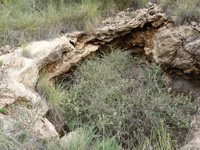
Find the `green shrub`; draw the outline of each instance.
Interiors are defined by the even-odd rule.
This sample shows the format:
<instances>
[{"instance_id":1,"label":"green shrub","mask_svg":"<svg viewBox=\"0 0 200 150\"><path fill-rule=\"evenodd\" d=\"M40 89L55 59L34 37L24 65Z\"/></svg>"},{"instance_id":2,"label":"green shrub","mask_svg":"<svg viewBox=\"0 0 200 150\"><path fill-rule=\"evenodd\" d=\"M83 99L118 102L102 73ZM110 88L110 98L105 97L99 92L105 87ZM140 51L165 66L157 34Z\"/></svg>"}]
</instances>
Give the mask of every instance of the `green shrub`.
<instances>
[{"instance_id":1,"label":"green shrub","mask_svg":"<svg viewBox=\"0 0 200 150\"><path fill-rule=\"evenodd\" d=\"M0 113L5 114L7 113L7 109L5 108L0 108Z\"/></svg>"},{"instance_id":2,"label":"green shrub","mask_svg":"<svg viewBox=\"0 0 200 150\"><path fill-rule=\"evenodd\" d=\"M0 62L0 68L3 64L3 61L1 59Z\"/></svg>"},{"instance_id":3,"label":"green shrub","mask_svg":"<svg viewBox=\"0 0 200 150\"><path fill-rule=\"evenodd\" d=\"M31 102L24 102L23 105L28 108L31 108L32 106Z\"/></svg>"},{"instance_id":4,"label":"green shrub","mask_svg":"<svg viewBox=\"0 0 200 150\"><path fill-rule=\"evenodd\" d=\"M72 79L73 84L68 83L67 88L65 101L61 107L65 112L64 120L66 121L66 126L71 129L82 124L95 124L100 135L107 137L117 136L118 141L130 148L134 147L137 142L135 136L150 136L151 132L153 132L153 126L162 120L163 120L165 126L170 126L173 132L177 132L177 129L187 129L190 122L189 114L193 107L191 106L189 97L185 97L182 95L171 95L165 91L164 87L165 85L165 78L162 76L160 67L155 65L147 66L142 62L138 61L130 56L129 52L114 51L110 54L101 56L104 58L97 58L85 62L77 68Z\"/></svg>"}]
</instances>

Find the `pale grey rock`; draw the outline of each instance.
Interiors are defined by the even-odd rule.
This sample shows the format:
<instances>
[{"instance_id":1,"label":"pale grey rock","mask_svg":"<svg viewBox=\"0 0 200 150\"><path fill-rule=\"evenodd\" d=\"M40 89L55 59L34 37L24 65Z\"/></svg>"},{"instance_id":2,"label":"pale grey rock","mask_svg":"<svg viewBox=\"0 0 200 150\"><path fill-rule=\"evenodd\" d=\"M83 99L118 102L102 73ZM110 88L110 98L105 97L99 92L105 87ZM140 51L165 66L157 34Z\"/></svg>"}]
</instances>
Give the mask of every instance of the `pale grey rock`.
<instances>
[{"instance_id":1,"label":"pale grey rock","mask_svg":"<svg viewBox=\"0 0 200 150\"><path fill-rule=\"evenodd\" d=\"M60 146L64 148L65 149L69 149L71 144L76 144L79 139L80 141L80 138L83 138L84 141L84 137L85 138L83 133L82 132L83 135L81 135L81 129L79 129L79 130L71 132L62 137L59 142Z\"/></svg>"},{"instance_id":2,"label":"pale grey rock","mask_svg":"<svg viewBox=\"0 0 200 150\"><path fill-rule=\"evenodd\" d=\"M39 77L39 69L50 63L57 61L61 56L63 51L67 50L71 46L66 37L62 37L53 40L52 42L46 41L34 42L27 45L26 50L27 48L33 57L31 58L27 58L23 56L23 49L21 48L16 49L13 53L8 54L0 56L0 60L2 60L4 64L0 69L1 74L0 75L0 89L5 89L9 90L6 93L4 92L1 93L0 102L0 108L11 105L21 97L26 100L27 100L34 105L42 101L41 96L35 91L35 87ZM36 132L41 138L53 138L58 140L59 136L54 127L46 118L42 118L48 110L47 102L43 103L41 108L31 110L32 113L35 113L33 118L26 118L22 120L24 124L28 124L30 119L37 118L39 119L36 122L36 126L34 126L32 130ZM30 113L30 109L26 109L22 108L26 111L25 114ZM36 110L40 112L39 115ZM3 118L9 118L7 116Z\"/></svg>"}]
</instances>

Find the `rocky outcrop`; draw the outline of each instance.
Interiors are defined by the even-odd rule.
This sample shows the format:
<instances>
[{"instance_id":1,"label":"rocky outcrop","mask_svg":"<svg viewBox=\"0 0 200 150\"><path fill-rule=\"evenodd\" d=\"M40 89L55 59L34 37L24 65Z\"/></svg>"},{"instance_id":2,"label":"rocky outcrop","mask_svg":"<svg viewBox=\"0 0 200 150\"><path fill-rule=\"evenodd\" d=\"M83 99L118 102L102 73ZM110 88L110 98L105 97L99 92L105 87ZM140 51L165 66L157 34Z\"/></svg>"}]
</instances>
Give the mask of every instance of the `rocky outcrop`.
<instances>
[{"instance_id":1,"label":"rocky outcrop","mask_svg":"<svg viewBox=\"0 0 200 150\"><path fill-rule=\"evenodd\" d=\"M70 49L66 49L63 53L62 58L56 62L52 64L47 67L49 72L48 76L51 78L58 76L64 73L72 67L75 64L87 56L91 53L100 49L104 46L112 46L121 44L121 46L126 47L126 46L133 47L138 47L136 46L144 47L145 43L150 46L152 41L152 36L156 33L156 29L160 27L169 23L170 25L170 20L156 7L148 9L143 9L135 11L129 9L125 12L121 12L114 18L109 18L104 21L105 27L99 28L96 32L91 34L87 34L83 32L79 32L71 34L67 34L65 35L69 40L71 44Z\"/></svg>"},{"instance_id":2,"label":"rocky outcrop","mask_svg":"<svg viewBox=\"0 0 200 150\"><path fill-rule=\"evenodd\" d=\"M154 39L154 44L153 49L147 49L145 50L147 55L151 54L151 55L155 61L157 63L168 69L175 71L174 73L182 75L186 77L188 74L188 78L194 78L199 79L200 69L200 59L199 55L200 51L200 36L199 32L190 26L181 26L177 28L172 28L168 29L164 27L159 29Z\"/></svg>"},{"instance_id":3,"label":"rocky outcrop","mask_svg":"<svg viewBox=\"0 0 200 150\"><path fill-rule=\"evenodd\" d=\"M6 108L7 112L1 115L1 120L9 119L14 121L12 118L17 116L18 112L10 110L11 106L15 105L19 111L29 115L20 120L24 125L29 124L31 119L28 116L34 116L37 120L33 129L40 137L47 138L58 138L58 134L55 129L49 121L43 117L48 110L48 107L45 100L37 93L35 88L39 77L39 70L46 66L48 70L48 77L51 78L58 76L66 72L75 64L95 51L99 50L103 46L113 42L118 38L123 37L135 30L141 30L146 26L150 26L154 29L158 28L167 22L167 17L161 13L157 6L149 9L143 9L136 11L130 10L130 9L120 13L115 17L115 22L113 23L108 19L104 22L105 26L98 29L94 34L87 34L83 32L78 32L70 34L67 34L59 38L54 39L50 41L45 41L33 42L24 47L13 50L9 50L8 45L0 57L0 59L3 63L0 69L0 81L1 79L0 87L1 91L0 102L0 108ZM23 102L29 102L32 108L24 107ZM140 41L139 37L134 36ZM41 102L43 104L38 107Z\"/></svg>"},{"instance_id":4,"label":"rocky outcrop","mask_svg":"<svg viewBox=\"0 0 200 150\"><path fill-rule=\"evenodd\" d=\"M136 53L143 53L151 60L159 64L174 78L180 77L186 79L194 78L199 79L200 71L200 36L197 23L195 26L187 26L173 27L173 21L160 11L162 10L156 6L152 6L148 9L143 9L135 11L130 9L120 13L115 17L109 18L103 22L105 26L98 29L93 33L75 32L70 34L66 34L61 37L48 41L33 42L27 45L26 47L17 49L7 54L8 50L0 56L0 60L2 60L3 64L0 69L0 81L1 79L0 88L1 92L0 99L0 108L5 108L9 109L11 105L16 105L20 111L22 110L29 115L22 119L21 120L25 125L30 123L31 118L27 117L32 116L37 119L33 129L41 138L53 138L58 140L59 136L54 127L44 116L48 110L48 106L46 103L45 99L40 96L35 89L39 76L39 71L43 68L47 68L47 75L49 79L56 77L65 73L73 66L88 56L95 51L102 50L106 47L121 47L129 49ZM5 120L14 121L12 118L17 116L18 113L11 111L4 114L1 114L0 119ZM24 107L23 102L31 102L31 107ZM3 128L7 129L6 124Z\"/></svg>"},{"instance_id":5,"label":"rocky outcrop","mask_svg":"<svg viewBox=\"0 0 200 150\"><path fill-rule=\"evenodd\" d=\"M26 124L30 124L31 120L36 120L35 124L32 129L42 138L46 139L51 138L58 139L59 137L58 133L56 132L55 128L44 116L48 110L48 107L45 99L40 96L35 90L35 87L39 77L39 70L46 65L53 62L57 61L61 56L64 48L67 48L68 44L68 40L65 38L59 38L50 42L44 41L30 43L26 48L20 48L9 54L0 56L0 60L4 63L3 64L0 69L1 74L0 75L1 79L0 88L1 92L0 99L0 108L6 107L7 113L1 116L0 120L6 120L10 119L14 122L16 119L12 119L19 115L19 111L21 113L19 121L26 125ZM24 51L27 50L31 58L24 57ZM24 102L29 102L31 106L31 109L24 106ZM12 106L17 107L17 111L16 109L13 113ZM24 116L25 118L21 117Z\"/></svg>"}]
</instances>

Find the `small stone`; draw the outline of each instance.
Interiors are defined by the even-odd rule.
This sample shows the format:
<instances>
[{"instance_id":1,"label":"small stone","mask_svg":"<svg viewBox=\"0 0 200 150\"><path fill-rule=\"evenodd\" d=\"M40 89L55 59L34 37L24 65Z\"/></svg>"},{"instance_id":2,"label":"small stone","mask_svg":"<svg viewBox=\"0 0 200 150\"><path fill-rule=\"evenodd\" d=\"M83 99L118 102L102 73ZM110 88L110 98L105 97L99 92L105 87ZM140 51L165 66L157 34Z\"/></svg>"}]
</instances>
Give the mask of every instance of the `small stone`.
<instances>
[{"instance_id":1,"label":"small stone","mask_svg":"<svg viewBox=\"0 0 200 150\"><path fill-rule=\"evenodd\" d=\"M196 26L197 24L197 23L193 21L192 20L191 25Z\"/></svg>"},{"instance_id":2,"label":"small stone","mask_svg":"<svg viewBox=\"0 0 200 150\"><path fill-rule=\"evenodd\" d=\"M68 144L74 143L75 144L80 136L81 136L79 132L81 132L80 128L78 131L74 131L67 134L61 138L59 142L60 146L66 149L67 149L71 146Z\"/></svg>"}]
</instances>

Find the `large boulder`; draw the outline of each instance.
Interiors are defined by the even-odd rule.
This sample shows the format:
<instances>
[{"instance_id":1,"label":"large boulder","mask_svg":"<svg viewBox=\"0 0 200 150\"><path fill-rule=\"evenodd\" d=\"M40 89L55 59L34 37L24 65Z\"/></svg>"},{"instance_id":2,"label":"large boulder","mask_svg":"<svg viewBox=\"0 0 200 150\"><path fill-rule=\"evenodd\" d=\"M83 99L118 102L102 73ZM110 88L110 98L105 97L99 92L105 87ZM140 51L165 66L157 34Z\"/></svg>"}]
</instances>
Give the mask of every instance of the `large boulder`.
<instances>
[{"instance_id":1,"label":"large boulder","mask_svg":"<svg viewBox=\"0 0 200 150\"><path fill-rule=\"evenodd\" d=\"M175 28L171 28L169 29L165 27L159 29L157 33L154 38L153 48L151 49L146 50L146 55L151 55L155 61L157 63L161 65L167 69L173 69L177 74L181 74L190 75L191 78L196 77L194 78L199 78L198 76L200 73L199 61L200 59L199 55L200 51L200 33L195 29L191 26L182 26Z\"/></svg>"},{"instance_id":2,"label":"large boulder","mask_svg":"<svg viewBox=\"0 0 200 150\"><path fill-rule=\"evenodd\" d=\"M20 119L22 124L29 124L32 120L36 119L35 126L31 129L36 132L41 138L49 139L51 138L58 139L59 136L54 127L48 120L43 117L47 112L49 108L44 99L37 93L35 89L39 76L39 71L42 67L58 60L61 56L63 52L71 46L68 39L64 37L60 37L51 41L42 41L30 43L27 47L23 48L17 48L14 52L4 55L0 56L0 60L4 63L3 64L0 69L1 74L0 75L0 81L1 79L0 88L1 92L0 101L0 108L5 108L8 110L12 105L16 105L19 110L25 111L24 114L34 114L31 118L27 115L24 119ZM11 111L8 111L8 113L1 116L1 120L5 120L9 118L11 120L17 115ZM23 103L28 101L33 106L38 108L30 109L25 108L23 105L18 104L19 102ZM24 51L31 56L27 58ZM39 107L38 103L43 104Z\"/></svg>"}]
</instances>

